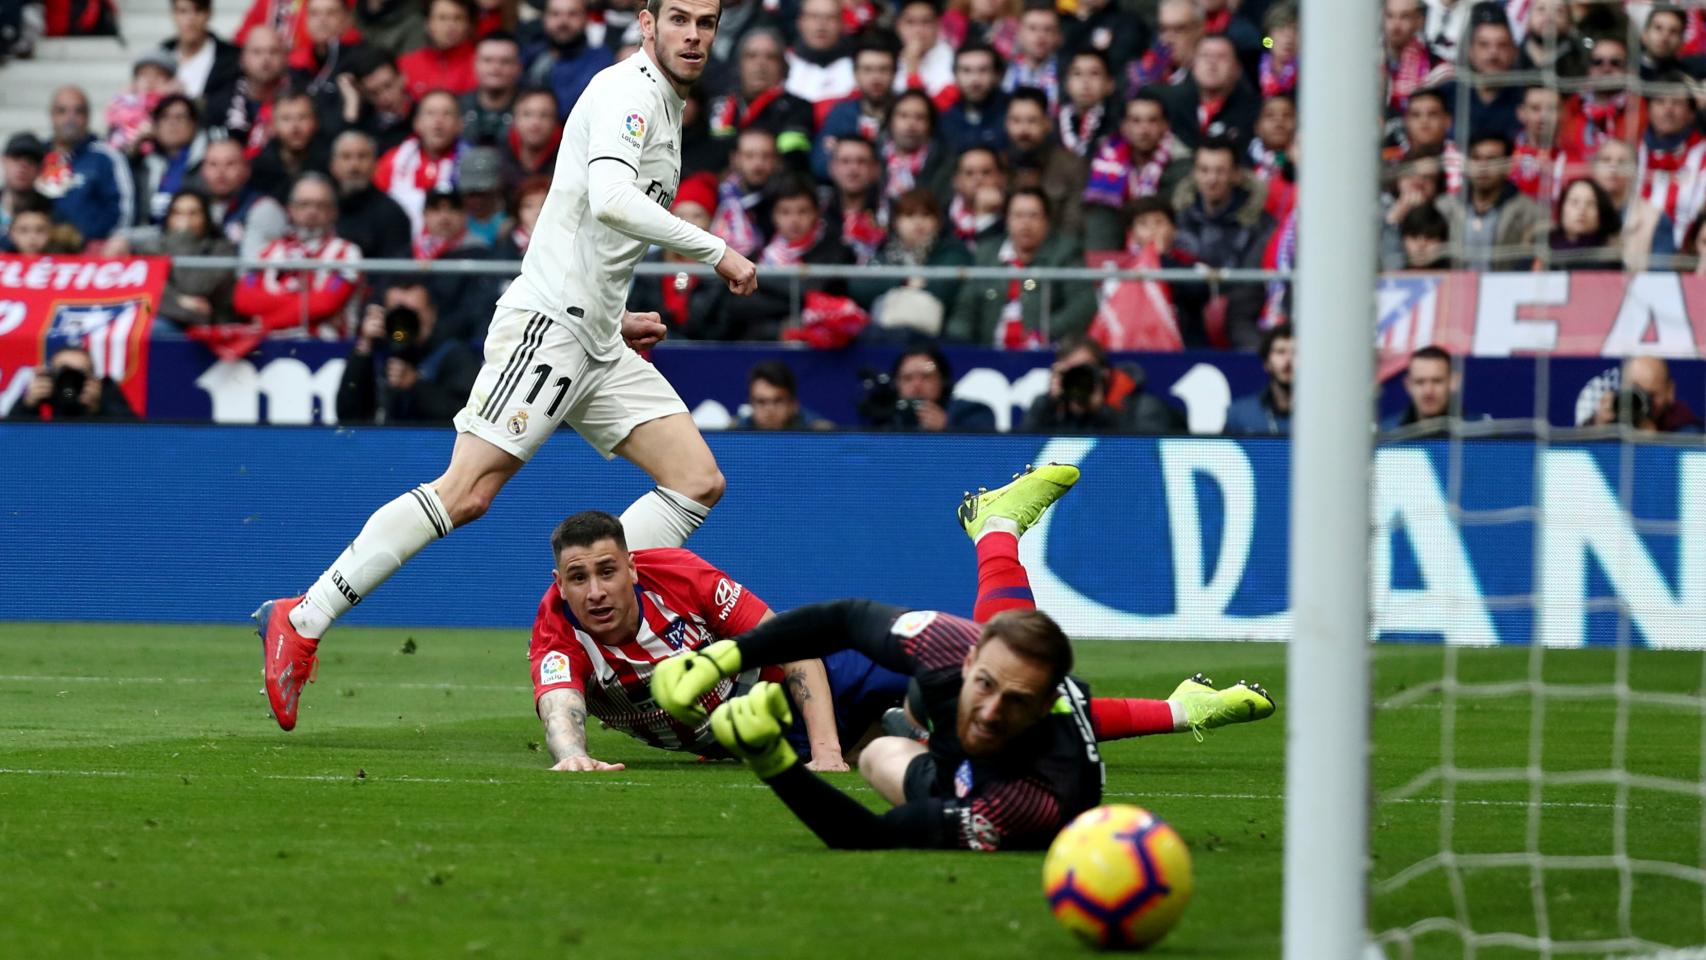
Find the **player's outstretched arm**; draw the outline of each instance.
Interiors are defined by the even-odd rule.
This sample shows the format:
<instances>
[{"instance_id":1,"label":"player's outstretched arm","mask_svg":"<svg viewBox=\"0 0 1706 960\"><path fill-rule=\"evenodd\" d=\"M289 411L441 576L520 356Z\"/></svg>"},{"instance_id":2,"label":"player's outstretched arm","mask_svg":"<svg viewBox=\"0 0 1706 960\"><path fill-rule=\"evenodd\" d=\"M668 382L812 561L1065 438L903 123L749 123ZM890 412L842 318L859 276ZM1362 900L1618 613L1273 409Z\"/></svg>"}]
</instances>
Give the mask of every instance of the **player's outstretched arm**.
<instances>
[{"instance_id":1,"label":"player's outstretched arm","mask_svg":"<svg viewBox=\"0 0 1706 960\"><path fill-rule=\"evenodd\" d=\"M916 664L889 630L904 609L866 600L843 600L807 605L769 619L736 640L723 640L659 663L652 673L651 691L656 702L679 721L699 723L706 717L699 701L722 679L751 668L822 657L844 649L855 649L888 669L910 674Z\"/></svg>"},{"instance_id":2,"label":"player's outstretched arm","mask_svg":"<svg viewBox=\"0 0 1706 960\"><path fill-rule=\"evenodd\" d=\"M849 768L842 755L839 734L828 676L821 660L811 659L782 664L787 691L802 715L811 749L811 757L806 766L811 770L823 772L847 772Z\"/></svg>"},{"instance_id":3,"label":"player's outstretched arm","mask_svg":"<svg viewBox=\"0 0 1706 960\"><path fill-rule=\"evenodd\" d=\"M586 750L586 707L583 695L575 689L560 688L547 691L538 700L538 710L545 731L547 746L555 762L551 770L568 772L617 771L625 769L625 765L607 763L591 757Z\"/></svg>"}]
</instances>

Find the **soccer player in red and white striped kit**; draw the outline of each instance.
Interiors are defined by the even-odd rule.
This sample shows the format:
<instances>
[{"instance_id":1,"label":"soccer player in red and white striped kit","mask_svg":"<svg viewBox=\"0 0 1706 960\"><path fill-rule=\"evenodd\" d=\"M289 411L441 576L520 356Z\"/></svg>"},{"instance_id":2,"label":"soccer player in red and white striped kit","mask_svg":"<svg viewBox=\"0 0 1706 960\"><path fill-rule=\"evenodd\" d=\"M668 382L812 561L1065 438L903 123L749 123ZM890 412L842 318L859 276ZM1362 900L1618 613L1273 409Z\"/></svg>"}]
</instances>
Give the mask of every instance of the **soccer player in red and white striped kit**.
<instances>
[{"instance_id":1,"label":"soccer player in red and white striped kit","mask_svg":"<svg viewBox=\"0 0 1706 960\"><path fill-rule=\"evenodd\" d=\"M1166 700L1091 697L1087 685L1071 675L1071 642L1051 618L1036 609L1018 553L1018 539L1079 478L1077 467L1049 464L997 490L968 495L959 510L963 526L976 543L980 574L974 619L857 599L810 605L778 616L737 639L719 642L661 663L653 670L653 697L681 721L702 718L698 698L726 676L785 659L823 656L842 649L856 649L884 668L911 674L917 686L908 703L909 720L929 727L924 737L888 736L874 739L859 756L859 773L894 807L879 816L804 768L781 734L791 719L779 687L765 682L717 707L709 719L718 743L743 758L806 825L831 848L1043 849L1074 816L1099 804L1105 773L1097 743L1129 737L1186 731L1263 719L1275 711L1274 700L1258 685L1244 682L1218 691L1199 674L1181 684Z\"/></svg>"}]
</instances>

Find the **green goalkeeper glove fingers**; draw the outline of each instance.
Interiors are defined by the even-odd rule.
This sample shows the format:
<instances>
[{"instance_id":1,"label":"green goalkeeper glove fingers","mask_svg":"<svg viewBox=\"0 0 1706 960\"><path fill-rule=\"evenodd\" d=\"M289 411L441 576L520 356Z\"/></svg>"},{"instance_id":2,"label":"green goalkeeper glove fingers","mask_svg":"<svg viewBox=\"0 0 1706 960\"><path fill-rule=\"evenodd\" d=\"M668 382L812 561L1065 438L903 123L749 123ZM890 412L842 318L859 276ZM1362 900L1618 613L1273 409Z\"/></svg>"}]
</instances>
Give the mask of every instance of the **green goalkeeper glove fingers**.
<instances>
[{"instance_id":1,"label":"green goalkeeper glove fingers","mask_svg":"<svg viewBox=\"0 0 1706 960\"><path fill-rule=\"evenodd\" d=\"M741 654L734 640L720 640L701 649L684 653L658 663L654 668L651 681L651 693L655 702L674 718L684 723L696 725L705 721L706 712L699 702L701 698L712 691L720 680L738 674L741 668Z\"/></svg>"},{"instance_id":2,"label":"green goalkeeper glove fingers","mask_svg":"<svg viewBox=\"0 0 1706 960\"><path fill-rule=\"evenodd\" d=\"M765 780L775 777L798 762L798 757L784 736L792 721L792 714L781 685L767 681L756 684L748 694L734 698L718 707L711 715L711 732L722 746L745 761L757 776Z\"/></svg>"}]
</instances>

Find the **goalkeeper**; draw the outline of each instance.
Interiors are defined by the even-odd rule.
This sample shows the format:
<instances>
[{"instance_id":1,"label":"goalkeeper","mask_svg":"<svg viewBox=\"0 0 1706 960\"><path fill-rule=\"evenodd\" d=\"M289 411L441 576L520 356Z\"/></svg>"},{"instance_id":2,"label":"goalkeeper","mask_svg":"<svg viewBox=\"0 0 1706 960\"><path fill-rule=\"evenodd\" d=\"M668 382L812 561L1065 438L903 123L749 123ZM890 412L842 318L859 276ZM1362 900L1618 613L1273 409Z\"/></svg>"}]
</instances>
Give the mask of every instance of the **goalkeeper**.
<instances>
[{"instance_id":1,"label":"goalkeeper","mask_svg":"<svg viewBox=\"0 0 1706 960\"><path fill-rule=\"evenodd\" d=\"M1073 676L1071 643L1052 619L1035 608L1018 554L1018 538L1079 478L1076 467L1049 464L994 491L968 494L958 511L963 525L978 547L979 583L975 621L935 611L912 611L863 599L813 604L775 617L743 635L660 663L652 675L652 694L657 703L685 724L704 718L698 700L724 678L760 666L856 649L882 666L915 678L908 711L929 731L927 739L889 735L872 740L858 759L859 772L894 807L879 816L804 768L783 735L792 719L781 687L767 682L717 707L709 720L718 742L742 758L829 847L841 849L909 848L1040 849L1075 815L1099 804L1105 774L1098 742L1262 719L1274 713L1274 701L1255 683L1217 690L1199 675L1181 684L1166 701L1091 697L1087 685Z\"/></svg>"}]
</instances>

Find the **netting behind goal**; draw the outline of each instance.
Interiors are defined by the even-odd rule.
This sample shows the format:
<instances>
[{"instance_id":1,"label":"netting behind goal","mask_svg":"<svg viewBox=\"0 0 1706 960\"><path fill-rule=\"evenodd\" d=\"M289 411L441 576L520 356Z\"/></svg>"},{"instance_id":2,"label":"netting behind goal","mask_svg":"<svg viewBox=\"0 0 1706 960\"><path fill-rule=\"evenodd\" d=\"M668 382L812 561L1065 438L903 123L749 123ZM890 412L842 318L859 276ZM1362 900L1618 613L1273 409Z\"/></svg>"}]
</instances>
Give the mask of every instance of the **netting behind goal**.
<instances>
[{"instance_id":1,"label":"netting behind goal","mask_svg":"<svg viewBox=\"0 0 1706 960\"><path fill-rule=\"evenodd\" d=\"M1552 34L1530 48L1531 69L1478 73L1468 53L1478 13L1466 16L1451 96L1454 116L1485 115L1471 99L1534 86L1557 91L1570 137L1603 120L1583 151L1538 165L1539 201L1551 224L1513 249L1476 250L1475 153L1468 122L1455 124L1453 151L1450 256L1482 273L1432 283L1388 276L1382 294L1384 375L1405 378L1403 359L1430 342L1446 348L1453 387L1450 417L1389 428L1377 443L1370 569L1374 658L1370 930L1387 957L1698 956L1706 938L1706 496L1706 456L1698 437L1653 431L1654 367L1626 364L1622 354L1677 351L1657 334L1672 309L1641 291L1664 287L1692 295L1676 267L1693 268L1694 220L1706 167L1670 166L1643 121L1621 128L1612 110L1642 110L1679 91L1693 102L1699 86L1648 57L1643 81L1642 26L1650 5L1603 2L1569 5L1578 36ZM1597 245L1557 233L1565 186L1590 175L1615 187L1619 172L1631 181L1618 211L1628 223L1656 210L1658 231L1673 231L1674 255L1655 243L1630 256L1646 277L1570 272L1584 266L1615 270L1626 250L1615 233ZM1538 335L1508 349L1531 358L1516 376L1531 378L1531 410L1481 407L1493 391L1477 361L1500 318ZM1640 329L1615 351L1606 337L1581 335L1583 312L1608 312ZM1521 0L1503 5L1514 15L1540 24L1564 5ZM1689 45L1706 43L1699 5L1675 15ZM1706 407L1706 391L1694 386L1678 396L1696 410ZM1605 162L1595 171L1594 156L1615 140Z\"/></svg>"}]
</instances>

